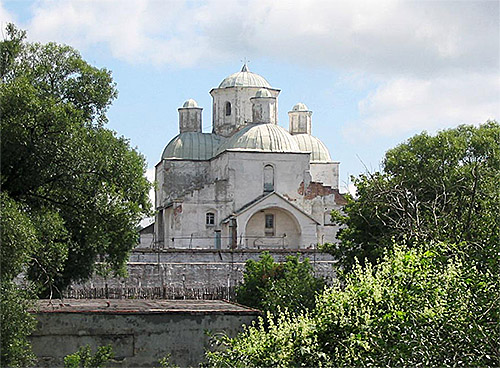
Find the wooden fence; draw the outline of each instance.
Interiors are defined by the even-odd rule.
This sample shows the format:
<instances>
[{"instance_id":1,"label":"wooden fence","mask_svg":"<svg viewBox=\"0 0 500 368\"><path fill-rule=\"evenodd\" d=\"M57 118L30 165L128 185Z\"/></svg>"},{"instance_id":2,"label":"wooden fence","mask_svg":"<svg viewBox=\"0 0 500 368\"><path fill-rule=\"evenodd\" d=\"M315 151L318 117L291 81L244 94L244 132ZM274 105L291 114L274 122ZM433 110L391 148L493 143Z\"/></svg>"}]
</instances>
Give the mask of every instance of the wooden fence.
<instances>
[{"instance_id":1,"label":"wooden fence","mask_svg":"<svg viewBox=\"0 0 500 368\"><path fill-rule=\"evenodd\" d=\"M65 298L82 299L173 299L218 300L223 299L235 301L235 286L223 287L189 288L162 286L164 287L104 287L72 288L65 293Z\"/></svg>"}]
</instances>

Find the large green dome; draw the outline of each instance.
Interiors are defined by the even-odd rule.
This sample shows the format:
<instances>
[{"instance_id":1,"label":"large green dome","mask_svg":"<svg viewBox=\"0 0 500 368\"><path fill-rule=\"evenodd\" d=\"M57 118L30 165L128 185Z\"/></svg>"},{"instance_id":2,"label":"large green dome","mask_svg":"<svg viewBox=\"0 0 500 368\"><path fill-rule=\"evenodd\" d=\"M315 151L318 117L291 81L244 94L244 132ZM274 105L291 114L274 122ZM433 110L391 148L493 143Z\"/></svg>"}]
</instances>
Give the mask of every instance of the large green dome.
<instances>
[{"instance_id":1,"label":"large green dome","mask_svg":"<svg viewBox=\"0 0 500 368\"><path fill-rule=\"evenodd\" d=\"M195 132L186 132L178 135L171 140L163 151L162 159L173 159L196 160L208 160L213 157L223 139L223 138L214 134Z\"/></svg>"},{"instance_id":2,"label":"large green dome","mask_svg":"<svg viewBox=\"0 0 500 368\"><path fill-rule=\"evenodd\" d=\"M306 152L311 152L310 161L313 162L332 162L330 154L327 148L321 140L309 134L298 134L293 136L298 144L300 150Z\"/></svg>"},{"instance_id":3,"label":"large green dome","mask_svg":"<svg viewBox=\"0 0 500 368\"><path fill-rule=\"evenodd\" d=\"M283 128L274 124L252 124L239 131L229 138L221 145L217 151L217 154L227 150L255 151L272 152L301 152L301 151L297 143L291 134Z\"/></svg>"}]
</instances>

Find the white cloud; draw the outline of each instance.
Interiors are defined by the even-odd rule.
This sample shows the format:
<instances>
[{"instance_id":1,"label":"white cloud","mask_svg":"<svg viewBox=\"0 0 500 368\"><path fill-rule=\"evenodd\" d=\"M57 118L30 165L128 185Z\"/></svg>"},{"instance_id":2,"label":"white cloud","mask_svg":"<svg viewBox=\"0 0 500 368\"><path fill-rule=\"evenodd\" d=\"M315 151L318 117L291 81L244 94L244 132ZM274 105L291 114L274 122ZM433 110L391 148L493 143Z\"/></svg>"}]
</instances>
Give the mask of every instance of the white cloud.
<instances>
[{"instance_id":1,"label":"white cloud","mask_svg":"<svg viewBox=\"0 0 500 368\"><path fill-rule=\"evenodd\" d=\"M465 75L451 75L429 79L403 78L392 79L385 83L358 104L362 119L348 125L344 132L346 136L352 136L368 138L375 136L396 136L403 133L414 132L424 129L431 130L457 125L463 123L482 123L489 119L497 119L500 115L500 75L495 73L485 74L474 73Z\"/></svg>"},{"instance_id":2,"label":"white cloud","mask_svg":"<svg viewBox=\"0 0 500 368\"><path fill-rule=\"evenodd\" d=\"M179 1L131 0L117 1L41 0L33 4L33 16L27 27L29 36L36 40L65 42L81 49L97 46L105 46L114 57L128 62L181 67L194 67L247 57L253 60L264 58L276 61L334 68L342 72L342 76L360 76L379 86L359 104L360 120L344 128L350 137L392 135L415 130L439 128L465 122L481 122L489 118L499 118L500 24L498 16L500 3L495 1L442 1L401 2L396 0L378 1L333 1L311 0L281 1L256 0L238 1L208 0L203 2Z\"/></svg>"},{"instance_id":3,"label":"white cloud","mask_svg":"<svg viewBox=\"0 0 500 368\"><path fill-rule=\"evenodd\" d=\"M55 40L69 43L80 49L99 43L106 45L115 57L128 61L170 65L177 67L197 65L246 56L257 58L265 57L315 65L329 65L348 71L366 71L379 74L433 74L453 68L472 70L498 68L499 40L497 2L434 2L358 1L354 2L300 1L289 2L260 0L248 1L231 1L211 0L198 3L178 1L127 0L123 1L93 1L43 0L34 4L34 16L29 27L31 36L44 41Z\"/></svg>"}]
</instances>

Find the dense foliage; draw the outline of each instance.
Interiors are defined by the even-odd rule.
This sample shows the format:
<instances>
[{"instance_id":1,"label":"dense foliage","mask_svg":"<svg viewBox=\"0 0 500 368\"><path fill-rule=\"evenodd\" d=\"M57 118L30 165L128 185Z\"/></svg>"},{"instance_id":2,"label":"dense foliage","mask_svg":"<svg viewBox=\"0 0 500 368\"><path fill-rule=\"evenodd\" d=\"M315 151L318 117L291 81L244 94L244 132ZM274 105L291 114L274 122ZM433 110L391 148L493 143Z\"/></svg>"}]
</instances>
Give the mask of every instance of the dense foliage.
<instances>
[{"instance_id":1,"label":"dense foliage","mask_svg":"<svg viewBox=\"0 0 500 368\"><path fill-rule=\"evenodd\" d=\"M18 203L31 222L40 251L30 253L28 276L43 287L46 295L52 286L61 289L74 280L84 279L91 274L96 260L107 262L117 271L121 268L137 238L136 225L149 210L148 192L149 184L143 176L145 161L124 139L116 137L115 133L104 128L107 108L116 96L116 90L109 71L96 68L86 63L73 48L52 43L42 44L25 42L23 33L10 24L7 28L8 39L1 42L0 76L2 81L0 86L1 142L1 184L3 193ZM16 247L14 238L8 247Z\"/></svg>"},{"instance_id":2,"label":"dense foliage","mask_svg":"<svg viewBox=\"0 0 500 368\"><path fill-rule=\"evenodd\" d=\"M414 246L410 249L398 246L377 265L355 266L342 283L337 282L320 297L316 309L310 314L291 316L285 313L279 315L277 322L269 315L267 325L262 321L249 327L236 338L223 337L216 342L223 345L217 351L206 353L210 367L258 367L263 366L284 367L299 366L330 367L379 367L450 366L473 367L498 366L500 362L500 272L468 263L468 256L457 247L451 247L443 243L432 246L432 250ZM456 253L454 257L443 256L451 251Z\"/></svg>"},{"instance_id":3,"label":"dense foliage","mask_svg":"<svg viewBox=\"0 0 500 368\"><path fill-rule=\"evenodd\" d=\"M88 345L80 347L78 351L72 354L68 355L64 358L64 368L100 368L104 367L109 360L113 358L114 354L111 345L102 346L98 347L95 353L93 355L92 352L91 346Z\"/></svg>"},{"instance_id":4,"label":"dense foliage","mask_svg":"<svg viewBox=\"0 0 500 368\"><path fill-rule=\"evenodd\" d=\"M313 270L307 258L301 262L298 256L288 256L285 263L277 263L268 252L263 252L258 261L248 260L245 267L244 276L244 281L237 289L236 294L236 298L239 303L265 311L278 312L278 308L285 309L294 313L310 310L314 308L316 295L324 289L325 284L323 280L314 276Z\"/></svg>"},{"instance_id":5,"label":"dense foliage","mask_svg":"<svg viewBox=\"0 0 500 368\"><path fill-rule=\"evenodd\" d=\"M296 315L279 313L249 327L236 338L222 337L214 341L220 345L216 351L207 353L208 366L217 367L299 366L336 367L412 367L416 366L463 367L500 367L500 125L495 122L489 122L479 127L465 126L441 132L434 137L424 134L418 135L387 153L383 172L357 178L358 199L350 198L343 214L337 213L335 218L344 225L338 245L329 245L328 249L338 256L344 276L317 298L315 309Z\"/></svg>"},{"instance_id":6,"label":"dense foliage","mask_svg":"<svg viewBox=\"0 0 500 368\"><path fill-rule=\"evenodd\" d=\"M463 125L455 129L444 130L433 136L423 133L415 136L386 153L382 172L362 175L354 180L357 190L357 199L348 197L348 203L341 212L333 215L344 227L339 234L340 243L327 245L327 249L340 259L342 264L348 268L352 266L356 257L363 263L366 259L373 263L383 254L385 245L392 244L392 240L404 241L408 244L439 240L454 243L466 242L482 250L476 255L491 258L495 254L483 253L491 244L500 242L500 163L500 124L490 121L478 127Z\"/></svg>"},{"instance_id":7,"label":"dense foliage","mask_svg":"<svg viewBox=\"0 0 500 368\"><path fill-rule=\"evenodd\" d=\"M0 197L1 211L1 285L2 289L1 366L26 366L31 357L26 337L32 329L33 321L27 312L28 305L25 300L27 289L45 297L57 295L73 281L86 279L91 275L98 260L117 272L123 271L129 252L138 240L136 228L141 218L150 213L148 194L150 185L144 176L145 159L130 146L127 140L104 128L107 110L117 93L109 71L91 66L82 59L78 52L70 47L52 43L42 44L25 42L25 32L10 24L6 28L6 39L0 42L0 95L1 163L0 183L2 190ZM22 290L13 280L21 273L25 276L26 290Z\"/></svg>"},{"instance_id":8,"label":"dense foliage","mask_svg":"<svg viewBox=\"0 0 500 368\"><path fill-rule=\"evenodd\" d=\"M33 295L30 290L20 288L11 281L2 281L0 284L0 304L1 312L0 316L1 322L1 367L22 367L31 366L34 361L34 355L31 350L31 345L28 339L36 324L35 317L26 311L32 306L29 300Z\"/></svg>"}]
</instances>

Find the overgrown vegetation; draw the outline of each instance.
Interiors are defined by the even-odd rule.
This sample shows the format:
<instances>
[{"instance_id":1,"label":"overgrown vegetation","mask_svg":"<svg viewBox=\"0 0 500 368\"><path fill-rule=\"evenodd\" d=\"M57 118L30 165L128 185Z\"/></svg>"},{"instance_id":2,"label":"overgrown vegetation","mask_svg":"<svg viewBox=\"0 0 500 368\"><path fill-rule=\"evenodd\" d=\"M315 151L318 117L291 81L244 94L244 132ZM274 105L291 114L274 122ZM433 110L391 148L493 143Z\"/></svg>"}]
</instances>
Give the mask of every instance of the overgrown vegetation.
<instances>
[{"instance_id":1,"label":"overgrown vegetation","mask_svg":"<svg viewBox=\"0 0 500 368\"><path fill-rule=\"evenodd\" d=\"M344 226L339 235L340 243L326 245L325 249L333 253L345 268L350 268L357 258L363 265L367 260L373 264L383 255L384 249L394 241L419 244L435 241L444 241L456 244L464 242L479 250L476 255L485 261L498 256L486 250L500 241L500 124L490 121L478 127L463 125L455 129L444 130L434 136L424 133L415 136L387 152L383 161L383 171L370 174L365 174L353 179L357 189L357 199L347 196L348 202L341 213L334 213L334 219Z\"/></svg>"},{"instance_id":2,"label":"overgrown vegetation","mask_svg":"<svg viewBox=\"0 0 500 368\"><path fill-rule=\"evenodd\" d=\"M384 172L362 175L356 182L358 186L358 199L350 198L343 214L336 214L336 218L344 224L340 244L327 247L339 258L339 272L344 270L342 279L338 280L319 297L314 310L293 315L280 311L249 327L236 338L223 337L214 341L219 346L217 351L207 353L208 365L214 367L306 366L325 367L405 367L424 366L455 367L500 367L500 125L495 122L489 122L479 127L465 126L441 132L434 137L422 133L388 152L384 161Z\"/></svg>"},{"instance_id":3,"label":"overgrown vegetation","mask_svg":"<svg viewBox=\"0 0 500 368\"><path fill-rule=\"evenodd\" d=\"M95 354L92 354L91 346L88 345L80 347L78 351L72 354L68 355L64 358L64 368L103 368L108 361L113 358L114 354L111 345L101 346L97 348Z\"/></svg>"},{"instance_id":4,"label":"overgrown vegetation","mask_svg":"<svg viewBox=\"0 0 500 368\"><path fill-rule=\"evenodd\" d=\"M127 140L104 128L107 109L118 93L109 71L91 66L82 59L78 52L70 47L52 43L44 44L26 42L24 33L11 24L6 27L6 39L0 42L0 89L1 167L0 182L2 190L0 200L2 212L1 222L1 283L2 289L1 366L28 366L32 357L26 337L33 328L33 318L27 313L26 292L13 283L14 278L21 273L25 276L27 288L36 295L47 297L57 296L73 281L82 281L91 276L97 261L101 261L116 272L123 272L129 252L137 241L136 227L142 217L150 213L148 194L150 185L144 176L145 160L137 151L131 148Z\"/></svg>"},{"instance_id":5,"label":"overgrown vegetation","mask_svg":"<svg viewBox=\"0 0 500 368\"><path fill-rule=\"evenodd\" d=\"M491 367L500 365L500 330L499 326L500 310L500 275L492 269L481 269L481 265L471 265L460 247L440 243L432 246L416 247L397 246L376 266L368 264L364 267L356 264L342 284L338 281L319 298L317 308L311 313L303 313L297 316L280 312L275 323L275 316L268 315L266 323L262 321L249 327L235 339L224 337L218 341L220 351L206 353L210 367L258 367L265 366L282 367L303 366L326 367L349 367L384 366L393 367L436 366ZM448 257L449 252L454 252L456 256Z\"/></svg>"},{"instance_id":6,"label":"overgrown vegetation","mask_svg":"<svg viewBox=\"0 0 500 368\"><path fill-rule=\"evenodd\" d=\"M316 295L324 289L325 284L323 280L314 276L314 272L307 258L301 262L298 256L288 256L285 263L277 263L268 252L263 252L260 256L259 261L247 260L244 273L244 282L236 289L236 298L239 303L251 307L274 313L286 309L293 313L297 313L313 309L315 305L315 301Z\"/></svg>"}]
</instances>

